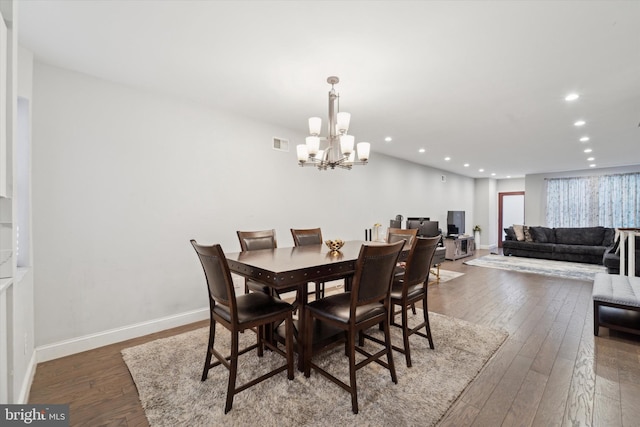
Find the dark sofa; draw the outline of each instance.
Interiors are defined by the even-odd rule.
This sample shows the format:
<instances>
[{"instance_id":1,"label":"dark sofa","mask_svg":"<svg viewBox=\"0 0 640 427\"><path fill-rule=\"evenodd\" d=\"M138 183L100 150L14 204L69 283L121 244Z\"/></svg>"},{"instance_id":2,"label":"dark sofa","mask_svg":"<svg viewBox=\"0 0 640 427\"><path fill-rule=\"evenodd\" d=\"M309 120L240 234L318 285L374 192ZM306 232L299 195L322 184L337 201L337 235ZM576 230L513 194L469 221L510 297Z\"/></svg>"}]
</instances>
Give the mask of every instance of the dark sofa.
<instances>
[{"instance_id":1,"label":"dark sofa","mask_svg":"<svg viewBox=\"0 0 640 427\"><path fill-rule=\"evenodd\" d=\"M505 230L507 236L503 244L503 254L516 256L597 264L602 264L605 252L614 242L615 229L602 227L562 228L535 227L524 227L525 240L518 240L512 226Z\"/></svg>"}]
</instances>

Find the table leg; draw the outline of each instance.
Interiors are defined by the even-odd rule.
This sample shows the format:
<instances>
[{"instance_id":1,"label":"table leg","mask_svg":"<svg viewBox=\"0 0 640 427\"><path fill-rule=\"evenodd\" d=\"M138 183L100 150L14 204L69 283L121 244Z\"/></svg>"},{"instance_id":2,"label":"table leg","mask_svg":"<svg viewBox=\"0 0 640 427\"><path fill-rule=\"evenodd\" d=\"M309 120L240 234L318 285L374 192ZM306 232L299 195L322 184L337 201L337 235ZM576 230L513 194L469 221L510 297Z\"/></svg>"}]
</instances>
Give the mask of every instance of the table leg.
<instances>
[{"instance_id":1,"label":"table leg","mask_svg":"<svg viewBox=\"0 0 640 427\"><path fill-rule=\"evenodd\" d=\"M306 310L308 295L308 283L304 283L299 286L297 294L298 302L298 330L296 344L297 342L298 362L298 370L302 372L304 371L304 338Z\"/></svg>"}]
</instances>

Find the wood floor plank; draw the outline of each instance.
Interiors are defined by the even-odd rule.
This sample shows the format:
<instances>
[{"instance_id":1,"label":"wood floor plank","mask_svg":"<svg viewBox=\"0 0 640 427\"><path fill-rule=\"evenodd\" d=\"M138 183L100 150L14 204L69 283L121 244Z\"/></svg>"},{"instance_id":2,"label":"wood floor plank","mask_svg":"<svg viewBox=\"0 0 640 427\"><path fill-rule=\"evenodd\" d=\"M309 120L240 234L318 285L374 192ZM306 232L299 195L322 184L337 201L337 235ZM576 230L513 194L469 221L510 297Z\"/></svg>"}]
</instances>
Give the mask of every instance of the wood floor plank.
<instances>
[{"instance_id":1,"label":"wood floor plank","mask_svg":"<svg viewBox=\"0 0 640 427\"><path fill-rule=\"evenodd\" d=\"M561 358L557 358L548 379L533 422L532 426L557 426L562 424L565 411L566 403L572 379L574 368L574 362Z\"/></svg>"},{"instance_id":2,"label":"wood floor plank","mask_svg":"<svg viewBox=\"0 0 640 427\"><path fill-rule=\"evenodd\" d=\"M532 423L537 411L538 405L542 397L549 376L540 373L533 370L529 370L522 385L509 409L505 418L502 424L503 427L520 426L528 426Z\"/></svg>"},{"instance_id":3,"label":"wood floor plank","mask_svg":"<svg viewBox=\"0 0 640 427\"><path fill-rule=\"evenodd\" d=\"M472 425L481 427L488 426L496 426L501 425L507 414L515 397L520 389L532 363L533 359L519 355L517 355L496 387L481 409Z\"/></svg>"},{"instance_id":4,"label":"wood floor plank","mask_svg":"<svg viewBox=\"0 0 640 427\"><path fill-rule=\"evenodd\" d=\"M573 377L565 411L563 426L589 426L593 425L593 415L595 392L595 367L594 346L593 331L590 325L586 324L583 331L583 335L574 367Z\"/></svg>"},{"instance_id":5,"label":"wood floor plank","mask_svg":"<svg viewBox=\"0 0 640 427\"><path fill-rule=\"evenodd\" d=\"M626 427L637 426L640 420L640 384L636 383L621 382L620 385L621 400L620 402L621 406L622 424Z\"/></svg>"}]
</instances>

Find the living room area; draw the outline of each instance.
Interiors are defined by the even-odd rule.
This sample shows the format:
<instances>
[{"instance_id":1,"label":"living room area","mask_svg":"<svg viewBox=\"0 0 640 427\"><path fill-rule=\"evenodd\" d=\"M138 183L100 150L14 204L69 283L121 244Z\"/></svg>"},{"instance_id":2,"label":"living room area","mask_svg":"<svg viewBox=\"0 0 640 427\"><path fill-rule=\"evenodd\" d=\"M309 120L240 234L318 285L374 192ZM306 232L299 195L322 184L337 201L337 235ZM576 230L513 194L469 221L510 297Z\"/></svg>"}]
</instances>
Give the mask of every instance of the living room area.
<instances>
[{"instance_id":1,"label":"living room area","mask_svg":"<svg viewBox=\"0 0 640 427\"><path fill-rule=\"evenodd\" d=\"M502 253L498 213L500 193L524 192L523 225L554 228L548 220L548 181L640 174L640 154L637 150L640 60L635 53L640 7L634 2L522 2L252 2L89 2L0 0L5 25L2 126L5 136L0 191L0 241L3 258L0 285L0 403L69 405L72 425L176 425L172 416L183 417L182 425L222 425L260 422L267 425L388 424L401 419L407 425L634 425L640 415L640 340L634 335L602 328L598 337L593 334L592 274L580 278L474 266L471 261ZM296 248L290 229L321 227L324 240L367 241L369 228L384 236L393 218L430 218L446 233L449 211L465 212L463 236L471 240L475 225L481 230L472 255L443 261L430 275L428 309L431 316L435 350L421 337L411 336L414 366L407 367L402 354L395 351L398 385L368 365L357 375L373 375L360 382L360 414L352 414L348 395L315 374L309 379L297 370L291 383L282 375L239 394L231 412L223 414L227 372L220 366L220 380L200 381L209 315L205 276L189 240L220 245L226 254L241 253L237 230L275 230L278 249ZM327 91L340 92L339 111L352 113L348 133L371 145L365 161L354 146L330 166L318 167L322 153L309 156L309 137L321 137L322 151L330 139ZM308 130L309 117L322 116L320 135ZM311 21L331 23L326 33L309 30ZM235 291L243 294L244 277L233 274ZM631 227L636 224L581 224L576 226ZM391 404L405 398L410 411ZM307 147L303 162L296 145ZM572 16L583 19L565 28ZM255 396L264 392L263 407Z\"/></svg>"}]
</instances>

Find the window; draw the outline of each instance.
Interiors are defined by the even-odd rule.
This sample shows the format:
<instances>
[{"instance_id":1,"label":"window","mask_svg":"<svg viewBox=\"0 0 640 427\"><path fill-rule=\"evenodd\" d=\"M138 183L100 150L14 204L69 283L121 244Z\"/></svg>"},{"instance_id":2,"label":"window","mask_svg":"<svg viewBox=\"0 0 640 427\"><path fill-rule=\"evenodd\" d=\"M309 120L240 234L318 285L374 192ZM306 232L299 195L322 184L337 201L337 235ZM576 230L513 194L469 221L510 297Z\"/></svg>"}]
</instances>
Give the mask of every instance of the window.
<instances>
[{"instance_id":1,"label":"window","mask_svg":"<svg viewBox=\"0 0 640 427\"><path fill-rule=\"evenodd\" d=\"M620 227L638 227L640 223L640 173L623 174L583 177L546 179L547 199L546 221L548 227L586 227L591 226Z\"/></svg>"}]
</instances>

